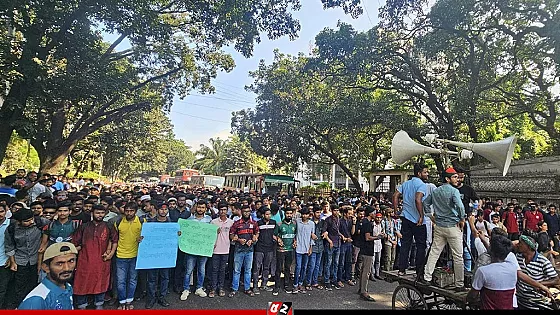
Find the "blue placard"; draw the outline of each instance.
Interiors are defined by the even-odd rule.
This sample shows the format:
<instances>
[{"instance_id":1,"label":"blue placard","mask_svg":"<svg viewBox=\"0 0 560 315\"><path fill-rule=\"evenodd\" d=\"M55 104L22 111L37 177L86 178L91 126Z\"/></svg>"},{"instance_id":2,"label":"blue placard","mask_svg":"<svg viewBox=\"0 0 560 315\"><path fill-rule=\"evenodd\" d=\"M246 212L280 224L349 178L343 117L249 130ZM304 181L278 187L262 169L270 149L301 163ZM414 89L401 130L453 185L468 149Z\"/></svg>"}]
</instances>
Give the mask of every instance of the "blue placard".
<instances>
[{"instance_id":1,"label":"blue placard","mask_svg":"<svg viewBox=\"0 0 560 315\"><path fill-rule=\"evenodd\" d=\"M178 223L149 222L143 224L141 234L143 238L139 245L137 260L136 265L136 269L147 269L168 268L172 268L176 266L176 261L178 245L178 235L179 227Z\"/></svg>"}]
</instances>

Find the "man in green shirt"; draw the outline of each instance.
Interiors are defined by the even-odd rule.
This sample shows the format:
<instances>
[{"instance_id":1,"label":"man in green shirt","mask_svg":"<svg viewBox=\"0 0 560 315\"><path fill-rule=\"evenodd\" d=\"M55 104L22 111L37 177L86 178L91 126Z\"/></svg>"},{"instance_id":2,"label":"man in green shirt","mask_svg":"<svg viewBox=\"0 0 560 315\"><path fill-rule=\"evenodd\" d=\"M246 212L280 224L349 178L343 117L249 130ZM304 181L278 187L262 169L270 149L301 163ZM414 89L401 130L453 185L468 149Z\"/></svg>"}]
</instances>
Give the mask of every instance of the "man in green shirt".
<instances>
[{"instance_id":1,"label":"man in green shirt","mask_svg":"<svg viewBox=\"0 0 560 315\"><path fill-rule=\"evenodd\" d=\"M432 280L432 276L437 261L446 244L448 244L452 252L455 277L455 292L465 292L469 290L464 287L463 235L462 230L465 220L465 209L461 199L459 191L456 187L458 183L458 173L451 167L444 171L444 175L446 183L435 189L423 202L423 208L424 212L430 215L432 220L435 224L433 231L433 243L427 261L424 272L424 277L419 280L423 283L430 283ZM430 212L433 204L433 214Z\"/></svg>"},{"instance_id":2,"label":"man in green shirt","mask_svg":"<svg viewBox=\"0 0 560 315\"><path fill-rule=\"evenodd\" d=\"M294 209L289 207L284 210L284 219L280 225L276 226L274 234L274 239L278 244L276 256L277 260L275 278L275 287L273 291L273 295L278 295L281 283L285 281L284 286L286 293L292 293L292 286L290 283L290 267L292 263L292 256L293 250L297 244L295 238L297 230L296 223L292 221ZM282 282L281 278L281 273L285 274Z\"/></svg>"}]
</instances>

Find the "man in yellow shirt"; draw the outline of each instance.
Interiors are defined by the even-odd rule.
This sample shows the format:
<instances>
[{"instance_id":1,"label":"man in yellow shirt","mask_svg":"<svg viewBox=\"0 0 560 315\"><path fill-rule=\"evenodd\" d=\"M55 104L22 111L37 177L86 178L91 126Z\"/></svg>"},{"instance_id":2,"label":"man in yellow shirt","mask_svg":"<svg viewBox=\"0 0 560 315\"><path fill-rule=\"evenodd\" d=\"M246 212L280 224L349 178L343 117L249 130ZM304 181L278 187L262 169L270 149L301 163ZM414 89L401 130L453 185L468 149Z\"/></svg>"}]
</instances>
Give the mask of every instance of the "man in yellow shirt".
<instances>
[{"instance_id":1,"label":"man in yellow shirt","mask_svg":"<svg viewBox=\"0 0 560 315\"><path fill-rule=\"evenodd\" d=\"M134 309L132 304L137 283L136 261L139 244L141 240L141 228L146 219L136 216L136 212L138 208L137 203L130 202L125 205L124 216L115 221L115 226L118 232L118 242L116 254L116 259L117 291L119 303L119 309L126 310Z\"/></svg>"}]
</instances>

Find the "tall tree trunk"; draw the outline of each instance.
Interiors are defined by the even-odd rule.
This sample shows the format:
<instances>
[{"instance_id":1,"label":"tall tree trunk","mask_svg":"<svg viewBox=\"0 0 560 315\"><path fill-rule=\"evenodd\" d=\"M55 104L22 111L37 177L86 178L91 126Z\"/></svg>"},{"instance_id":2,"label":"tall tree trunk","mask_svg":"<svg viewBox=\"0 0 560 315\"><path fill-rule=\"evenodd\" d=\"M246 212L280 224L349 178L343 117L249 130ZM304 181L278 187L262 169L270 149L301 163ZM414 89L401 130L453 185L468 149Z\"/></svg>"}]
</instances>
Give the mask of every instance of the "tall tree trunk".
<instances>
[{"instance_id":1,"label":"tall tree trunk","mask_svg":"<svg viewBox=\"0 0 560 315\"><path fill-rule=\"evenodd\" d=\"M39 157L41 162L40 167L40 172L45 174L45 172L50 174L57 173L61 165L65 160L75 146L78 140L71 142L65 141L61 146L57 148L44 150L42 154L41 153Z\"/></svg>"},{"instance_id":2,"label":"tall tree trunk","mask_svg":"<svg viewBox=\"0 0 560 315\"><path fill-rule=\"evenodd\" d=\"M6 122L2 122L1 124L0 122L0 165L1 165L6 153L8 145L10 141L11 136L14 130L13 126L10 124Z\"/></svg>"}]
</instances>

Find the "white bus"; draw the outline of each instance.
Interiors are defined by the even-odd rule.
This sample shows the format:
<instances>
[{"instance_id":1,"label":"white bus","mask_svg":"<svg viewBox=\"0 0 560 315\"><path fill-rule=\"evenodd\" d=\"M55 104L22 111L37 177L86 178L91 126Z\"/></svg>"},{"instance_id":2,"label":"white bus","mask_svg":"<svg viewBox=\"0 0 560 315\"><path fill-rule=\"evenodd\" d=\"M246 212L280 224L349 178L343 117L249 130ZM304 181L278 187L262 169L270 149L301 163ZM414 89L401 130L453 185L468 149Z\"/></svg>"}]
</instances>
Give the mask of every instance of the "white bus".
<instances>
[{"instance_id":1,"label":"white bus","mask_svg":"<svg viewBox=\"0 0 560 315\"><path fill-rule=\"evenodd\" d=\"M223 188L224 182L224 177L211 175L193 175L191 177L189 185L194 188L199 187L216 189L214 188Z\"/></svg>"}]
</instances>

